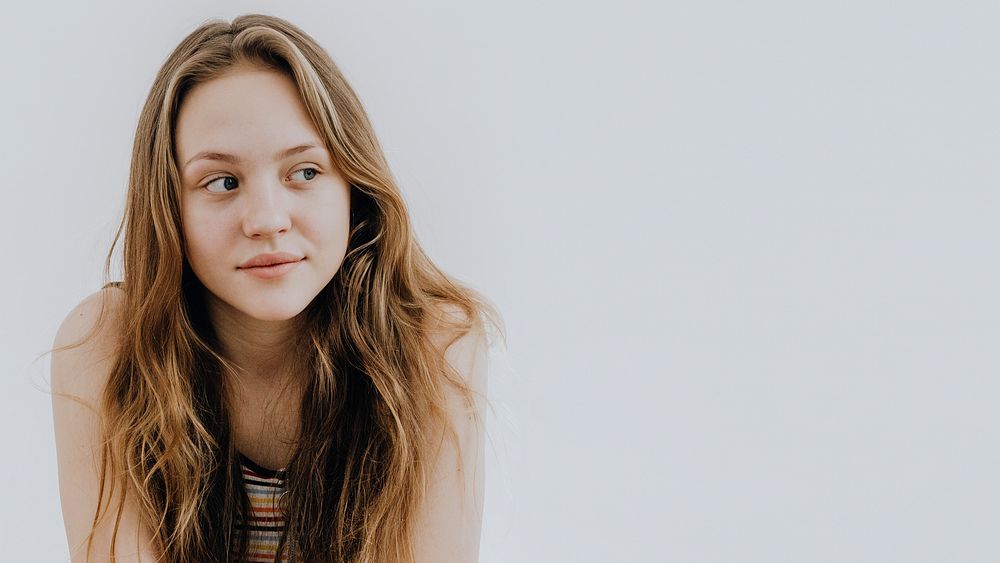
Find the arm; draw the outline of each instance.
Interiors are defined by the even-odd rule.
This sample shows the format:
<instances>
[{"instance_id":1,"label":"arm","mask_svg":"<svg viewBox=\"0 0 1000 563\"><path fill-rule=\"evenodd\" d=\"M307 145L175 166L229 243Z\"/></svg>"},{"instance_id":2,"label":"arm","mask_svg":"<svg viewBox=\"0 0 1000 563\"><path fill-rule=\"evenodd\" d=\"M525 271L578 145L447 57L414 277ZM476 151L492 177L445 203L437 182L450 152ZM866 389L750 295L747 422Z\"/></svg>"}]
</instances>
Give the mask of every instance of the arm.
<instances>
[{"instance_id":1,"label":"arm","mask_svg":"<svg viewBox=\"0 0 1000 563\"><path fill-rule=\"evenodd\" d=\"M483 508L485 462L484 439L485 410L483 406L487 388L487 361L488 343L479 326L456 341L447 349L445 357L474 392L476 408L482 421L478 422L470 413L466 401L454 389L449 389L448 418L459 438L460 451L456 451L453 441L447 437L443 440L432 473L425 500L415 524L415 550L417 563L476 563L478 559Z\"/></svg>"},{"instance_id":2,"label":"arm","mask_svg":"<svg viewBox=\"0 0 1000 563\"><path fill-rule=\"evenodd\" d=\"M117 353L117 330L123 293L114 287L93 294L80 303L64 320L57 333L54 344L56 348L77 343L93 331L92 337L80 346L53 352L51 365L52 405L57 456L60 497L67 538L73 563L86 561L88 535L91 530L98 501L100 450L100 427L99 408L104 387ZM140 525L135 504L127 496L116 538L116 562L155 562L151 533ZM102 511L111 503L94 532L90 561L108 562L112 534L120 493L108 491L109 478L105 487ZM96 326L102 299L105 303L105 314L102 324ZM119 480L115 484L117 489L123 481Z\"/></svg>"}]
</instances>

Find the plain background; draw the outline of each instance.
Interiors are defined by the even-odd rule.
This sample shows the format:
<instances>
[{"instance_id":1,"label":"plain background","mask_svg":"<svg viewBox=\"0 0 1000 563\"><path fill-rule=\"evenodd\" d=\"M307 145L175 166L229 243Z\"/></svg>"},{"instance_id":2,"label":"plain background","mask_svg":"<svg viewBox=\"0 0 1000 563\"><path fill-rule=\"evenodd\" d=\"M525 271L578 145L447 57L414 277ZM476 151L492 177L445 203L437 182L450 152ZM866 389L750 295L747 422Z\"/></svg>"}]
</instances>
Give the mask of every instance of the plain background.
<instances>
[{"instance_id":1,"label":"plain background","mask_svg":"<svg viewBox=\"0 0 1000 563\"><path fill-rule=\"evenodd\" d=\"M481 562L983 562L1000 560L1000 424L997 413L1000 348L998 149L1000 145L997 4L984 2L629 2L511 1L492 3L434 2L385 2L100 4L33 2L4 15L0 150L3 179L3 310L0 343L4 508L0 513L0 542L9 561L63 561L68 557L59 505L48 384L48 348L63 316L101 283L101 265L121 213L134 126L155 73L174 45L208 18L260 11L287 18L315 37L339 64L367 108L410 206L419 239L442 268L490 295L506 317L509 347L494 354L487 499Z\"/></svg>"}]
</instances>

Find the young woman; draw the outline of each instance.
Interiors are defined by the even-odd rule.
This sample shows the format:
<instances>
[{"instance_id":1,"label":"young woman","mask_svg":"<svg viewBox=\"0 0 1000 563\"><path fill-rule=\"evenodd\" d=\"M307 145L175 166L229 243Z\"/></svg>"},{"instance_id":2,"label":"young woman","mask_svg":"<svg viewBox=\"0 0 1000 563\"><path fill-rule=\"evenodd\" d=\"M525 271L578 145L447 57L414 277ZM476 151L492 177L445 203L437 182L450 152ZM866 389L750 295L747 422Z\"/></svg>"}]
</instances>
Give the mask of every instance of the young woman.
<instances>
[{"instance_id":1,"label":"young woman","mask_svg":"<svg viewBox=\"0 0 1000 563\"><path fill-rule=\"evenodd\" d=\"M484 488L483 417L489 327L503 333L498 314L481 295L451 279L434 266L415 240L403 201L361 103L327 54L304 32L280 18L252 15L201 26L181 42L159 71L138 121L124 218L111 249L123 241L123 279L88 297L70 313L58 331L52 363L53 404L62 508L73 561L249 561L465 562L477 560Z\"/></svg>"}]
</instances>

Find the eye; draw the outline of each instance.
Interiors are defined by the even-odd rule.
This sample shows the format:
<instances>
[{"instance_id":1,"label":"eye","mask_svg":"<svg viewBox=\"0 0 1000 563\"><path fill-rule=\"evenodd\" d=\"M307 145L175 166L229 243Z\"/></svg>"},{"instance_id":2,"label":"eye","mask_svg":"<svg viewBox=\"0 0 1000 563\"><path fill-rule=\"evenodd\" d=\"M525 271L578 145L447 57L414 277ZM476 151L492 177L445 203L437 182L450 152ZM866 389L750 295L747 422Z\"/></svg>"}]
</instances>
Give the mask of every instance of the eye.
<instances>
[{"instance_id":1,"label":"eye","mask_svg":"<svg viewBox=\"0 0 1000 563\"><path fill-rule=\"evenodd\" d=\"M229 176L221 176L214 179L205 185L205 187L209 192L216 193L224 193L236 188L237 186L236 178ZM224 189L222 191L210 189L212 185L217 183L220 180L228 180L219 185Z\"/></svg>"},{"instance_id":2,"label":"eye","mask_svg":"<svg viewBox=\"0 0 1000 563\"><path fill-rule=\"evenodd\" d=\"M309 181L315 178L319 174L318 170L314 168L309 167L300 169L292 173L292 176L301 172L305 181Z\"/></svg>"}]
</instances>

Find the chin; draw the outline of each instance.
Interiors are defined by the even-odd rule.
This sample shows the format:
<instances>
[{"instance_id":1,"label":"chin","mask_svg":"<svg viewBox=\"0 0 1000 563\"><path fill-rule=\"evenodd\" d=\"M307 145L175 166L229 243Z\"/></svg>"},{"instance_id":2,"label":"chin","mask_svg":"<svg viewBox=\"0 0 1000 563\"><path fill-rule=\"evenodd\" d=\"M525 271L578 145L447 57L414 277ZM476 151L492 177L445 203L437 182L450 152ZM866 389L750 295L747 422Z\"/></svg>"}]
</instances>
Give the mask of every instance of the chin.
<instances>
[{"instance_id":1,"label":"chin","mask_svg":"<svg viewBox=\"0 0 1000 563\"><path fill-rule=\"evenodd\" d=\"M259 295L232 295L230 299L223 298L219 300L228 305L231 310L256 321L273 322L287 321L296 317L306 308L309 302L297 296L276 294L268 295Z\"/></svg>"},{"instance_id":2,"label":"chin","mask_svg":"<svg viewBox=\"0 0 1000 563\"><path fill-rule=\"evenodd\" d=\"M233 314L258 321L267 322L284 322L293 319L305 310L312 298L300 288L288 287L270 291L230 292L215 294L210 289L206 292L208 297L217 306L228 310Z\"/></svg>"},{"instance_id":3,"label":"chin","mask_svg":"<svg viewBox=\"0 0 1000 563\"><path fill-rule=\"evenodd\" d=\"M271 307L261 307L258 302L257 306L244 309L244 313L257 320L264 321L287 321L294 318L304 310L305 306L297 306L281 304L275 304Z\"/></svg>"}]
</instances>

